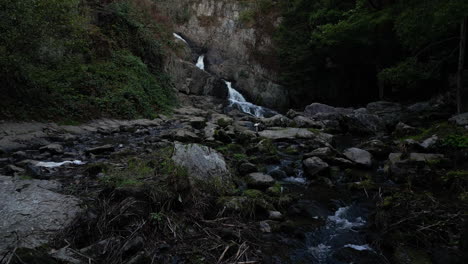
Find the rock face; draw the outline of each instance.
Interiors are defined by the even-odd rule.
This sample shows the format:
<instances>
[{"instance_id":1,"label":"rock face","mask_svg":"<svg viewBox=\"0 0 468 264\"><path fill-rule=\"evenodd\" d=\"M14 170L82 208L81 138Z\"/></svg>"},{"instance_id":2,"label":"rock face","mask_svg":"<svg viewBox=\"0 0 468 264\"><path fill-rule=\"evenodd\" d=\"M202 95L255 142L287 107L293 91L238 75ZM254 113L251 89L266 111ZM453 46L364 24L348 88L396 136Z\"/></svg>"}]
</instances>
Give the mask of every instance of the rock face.
<instances>
[{"instance_id":1,"label":"rock face","mask_svg":"<svg viewBox=\"0 0 468 264\"><path fill-rule=\"evenodd\" d=\"M187 169L189 178L192 185L210 185L219 188L228 188L232 183L232 176L228 169L225 161L222 155L216 151L208 147L197 144L192 144L186 145L179 143L175 143L174 148L174 152L172 159L176 164Z\"/></svg>"},{"instance_id":2,"label":"rock face","mask_svg":"<svg viewBox=\"0 0 468 264\"><path fill-rule=\"evenodd\" d=\"M173 57L169 59L166 65L166 70L175 81L174 84L178 91L186 94L195 95L208 95L223 99L227 98L228 94L227 86L219 79L205 71L198 68L193 63Z\"/></svg>"},{"instance_id":3,"label":"rock face","mask_svg":"<svg viewBox=\"0 0 468 264\"><path fill-rule=\"evenodd\" d=\"M0 255L3 255L7 250L15 247L17 242L19 247L33 248L47 243L52 236L65 227L81 212L78 199L74 197L57 193L51 190L59 188L58 184L52 181L30 180L14 180L10 177L0 176L0 206L1 210L0 219Z\"/></svg>"},{"instance_id":4,"label":"rock face","mask_svg":"<svg viewBox=\"0 0 468 264\"><path fill-rule=\"evenodd\" d=\"M357 148L349 148L344 151L343 154L349 159L360 165L362 165L370 167L372 164L372 154L365 150L364 150Z\"/></svg>"},{"instance_id":5,"label":"rock face","mask_svg":"<svg viewBox=\"0 0 468 264\"><path fill-rule=\"evenodd\" d=\"M173 0L171 1L158 1L157 5L162 12L174 20L175 30L186 38L194 50L199 54L205 53L205 66L207 71L220 78L236 81L234 86L250 101L256 104L279 110L286 110L289 104L287 89L278 84L276 68L277 63L274 62L272 34L277 24L277 18L273 17L264 20L261 25L251 26L242 19L243 14L255 9L255 2L246 1L214 0ZM189 85L195 81L194 74L188 74L188 79L184 78L189 84L181 84L178 89L183 90L190 86L203 87L203 85ZM192 65L196 61L196 57L192 59ZM179 65L183 68L187 66Z\"/></svg>"}]
</instances>

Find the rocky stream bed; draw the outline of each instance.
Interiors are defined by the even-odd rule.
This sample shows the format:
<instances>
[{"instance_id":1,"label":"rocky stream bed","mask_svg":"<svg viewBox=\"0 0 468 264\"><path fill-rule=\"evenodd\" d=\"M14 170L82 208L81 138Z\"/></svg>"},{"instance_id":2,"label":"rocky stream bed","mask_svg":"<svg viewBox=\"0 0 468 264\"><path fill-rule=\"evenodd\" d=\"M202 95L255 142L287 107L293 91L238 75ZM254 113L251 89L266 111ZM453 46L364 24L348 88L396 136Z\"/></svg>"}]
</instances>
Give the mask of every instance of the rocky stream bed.
<instances>
[{"instance_id":1,"label":"rocky stream bed","mask_svg":"<svg viewBox=\"0 0 468 264\"><path fill-rule=\"evenodd\" d=\"M451 117L442 99L407 106L386 102L374 102L361 109L338 108L316 103L310 105L302 112L290 111L286 114L260 118L226 107L226 102L207 96L185 96L181 107L172 114L152 120L98 120L84 125L76 126L36 123L0 123L0 263L327 263L464 263L468 251L466 220L468 163L467 142L468 114Z\"/></svg>"}]
</instances>

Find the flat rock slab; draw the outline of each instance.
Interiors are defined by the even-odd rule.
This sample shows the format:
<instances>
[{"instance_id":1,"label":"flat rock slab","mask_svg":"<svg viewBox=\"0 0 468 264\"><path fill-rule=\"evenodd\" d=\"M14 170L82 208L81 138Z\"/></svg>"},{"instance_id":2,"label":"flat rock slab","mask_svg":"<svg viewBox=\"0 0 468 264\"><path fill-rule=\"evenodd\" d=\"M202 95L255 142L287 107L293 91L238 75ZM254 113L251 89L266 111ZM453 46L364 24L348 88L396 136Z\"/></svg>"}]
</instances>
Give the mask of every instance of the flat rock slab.
<instances>
[{"instance_id":1,"label":"flat rock slab","mask_svg":"<svg viewBox=\"0 0 468 264\"><path fill-rule=\"evenodd\" d=\"M0 176L0 255L2 255L16 246L20 247L33 248L40 246L48 242L51 237L71 223L82 210L79 206L79 200L75 197L54 192L53 190L60 188L59 184L53 181L37 180L13 180L13 178L5 176Z\"/></svg>"},{"instance_id":2,"label":"flat rock slab","mask_svg":"<svg viewBox=\"0 0 468 264\"><path fill-rule=\"evenodd\" d=\"M329 143L333 140L333 136L325 133L313 132L308 129L304 128L272 128L259 132L259 134L262 137L275 140L300 139L319 139L325 142Z\"/></svg>"},{"instance_id":3,"label":"flat rock slab","mask_svg":"<svg viewBox=\"0 0 468 264\"><path fill-rule=\"evenodd\" d=\"M362 165L370 167L372 164L372 154L365 150L357 148L347 148L343 153L347 158L356 163Z\"/></svg>"}]
</instances>

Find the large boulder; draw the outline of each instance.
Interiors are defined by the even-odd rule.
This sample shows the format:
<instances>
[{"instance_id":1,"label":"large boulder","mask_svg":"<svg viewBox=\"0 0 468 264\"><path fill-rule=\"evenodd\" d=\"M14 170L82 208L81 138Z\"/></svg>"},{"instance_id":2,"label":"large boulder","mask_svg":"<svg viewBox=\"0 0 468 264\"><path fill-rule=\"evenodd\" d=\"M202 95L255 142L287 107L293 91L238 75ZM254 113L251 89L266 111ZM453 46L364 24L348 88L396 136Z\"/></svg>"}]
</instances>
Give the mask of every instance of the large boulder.
<instances>
[{"instance_id":1,"label":"large boulder","mask_svg":"<svg viewBox=\"0 0 468 264\"><path fill-rule=\"evenodd\" d=\"M49 242L52 237L72 222L82 210L79 206L80 201L76 198L72 196L60 194L54 191L60 188L59 184L53 181L37 180L15 180L10 177L0 176L0 256L16 247L33 248L43 245Z\"/></svg>"},{"instance_id":2,"label":"large boulder","mask_svg":"<svg viewBox=\"0 0 468 264\"><path fill-rule=\"evenodd\" d=\"M220 191L226 190L232 186L232 176L222 155L216 151L208 147L197 144L189 144L187 145L176 142L174 145L174 151L172 159L176 164L187 169L188 175L192 186L201 187L217 188Z\"/></svg>"},{"instance_id":3,"label":"large boulder","mask_svg":"<svg viewBox=\"0 0 468 264\"><path fill-rule=\"evenodd\" d=\"M372 154L365 150L357 148L347 148L343 153L348 159L360 165L366 166L369 167L372 165Z\"/></svg>"}]
</instances>

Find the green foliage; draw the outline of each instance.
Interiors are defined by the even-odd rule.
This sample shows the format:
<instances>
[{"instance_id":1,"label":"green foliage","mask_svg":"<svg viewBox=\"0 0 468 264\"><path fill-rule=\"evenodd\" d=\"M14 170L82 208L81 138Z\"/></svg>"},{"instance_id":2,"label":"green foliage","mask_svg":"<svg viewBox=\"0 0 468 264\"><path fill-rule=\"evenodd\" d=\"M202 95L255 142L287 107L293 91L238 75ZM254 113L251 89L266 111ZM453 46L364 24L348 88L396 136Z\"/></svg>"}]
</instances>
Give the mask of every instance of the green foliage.
<instances>
[{"instance_id":1,"label":"green foliage","mask_svg":"<svg viewBox=\"0 0 468 264\"><path fill-rule=\"evenodd\" d=\"M81 5L81 1L75 0L55 1L3 1L0 5L0 29L2 33L0 37L0 77L6 81L0 89L6 96L5 107L0 110L0 115L17 118L19 113L28 118L81 120L105 115L125 118L152 117L159 111L167 111L173 103L174 99L169 79L162 71L162 58L164 38L167 34L145 11L140 9L130 1L121 1L109 4L102 4L99 10L94 10L93 1L89 1L87 5ZM96 12L101 15L91 24L89 17Z\"/></svg>"},{"instance_id":2,"label":"green foliage","mask_svg":"<svg viewBox=\"0 0 468 264\"><path fill-rule=\"evenodd\" d=\"M420 91L435 81L447 81L449 77L445 72L449 66L452 71L456 69L459 27L461 20L468 12L468 2L463 0L446 1L442 0L385 1L349 0L345 1L331 0L295 0L297 1L282 1L283 21L278 31L277 40L279 47L279 54L282 60L282 79L294 97L302 97L326 100L346 93L345 89L356 86L359 91L367 89L377 95L378 79L387 88L384 90L393 92L403 88L407 91Z\"/></svg>"},{"instance_id":3,"label":"green foliage","mask_svg":"<svg viewBox=\"0 0 468 264\"><path fill-rule=\"evenodd\" d=\"M428 128L422 129L420 133L416 135L402 138L399 140L412 139L418 141L424 140L436 134L441 141L441 145L443 146L459 148L468 148L468 132L464 128L445 122L441 123L437 123Z\"/></svg>"}]
</instances>

